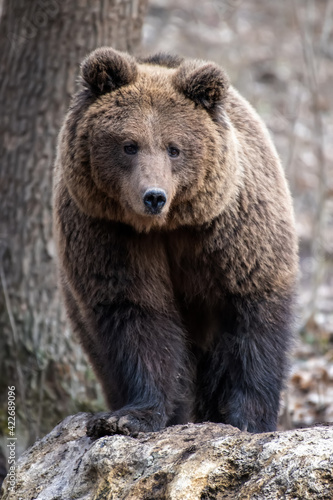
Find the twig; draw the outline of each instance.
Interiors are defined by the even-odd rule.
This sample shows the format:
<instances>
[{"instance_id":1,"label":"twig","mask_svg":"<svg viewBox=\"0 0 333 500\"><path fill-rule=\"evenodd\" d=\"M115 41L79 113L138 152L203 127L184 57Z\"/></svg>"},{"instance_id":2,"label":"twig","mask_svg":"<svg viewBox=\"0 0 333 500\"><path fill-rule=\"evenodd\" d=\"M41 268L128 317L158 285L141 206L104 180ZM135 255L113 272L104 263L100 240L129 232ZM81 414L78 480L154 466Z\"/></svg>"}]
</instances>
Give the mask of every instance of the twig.
<instances>
[{"instance_id":1,"label":"twig","mask_svg":"<svg viewBox=\"0 0 333 500\"><path fill-rule=\"evenodd\" d=\"M294 15L298 25L301 37L307 79L314 111L313 115L314 119L314 127L316 154L318 161L318 180L317 203L313 230L312 253L316 260L316 269L313 276L312 294L309 318L315 314L318 290L322 279L323 265L323 246L322 239L324 220L324 210L327 192L327 178L326 165L324 151L324 136L322 116L320 111L319 98L320 93L318 88L317 71L315 58L307 23L303 22L297 9L296 0L292 0Z\"/></svg>"},{"instance_id":2,"label":"twig","mask_svg":"<svg viewBox=\"0 0 333 500\"><path fill-rule=\"evenodd\" d=\"M291 187L291 190L294 191L296 187L296 183L295 176L296 178L295 169L293 166L293 160L295 155L297 142L296 132L295 134L297 124L298 124L301 108L302 96L300 92L298 97L293 114L291 125L291 133L289 136L289 141L288 156L285 162L285 169L287 173Z\"/></svg>"},{"instance_id":3,"label":"twig","mask_svg":"<svg viewBox=\"0 0 333 500\"><path fill-rule=\"evenodd\" d=\"M326 6L324 21L323 27L320 40L320 47L321 51L325 54L325 48L327 44L333 25L333 0L329 0Z\"/></svg>"},{"instance_id":4,"label":"twig","mask_svg":"<svg viewBox=\"0 0 333 500\"><path fill-rule=\"evenodd\" d=\"M36 429L35 431L36 435L36 439L39 438L41 426L43 411L43 397L44 393L45 375L45 368L40 369L40 376L39 393L38 412L37 416Z\"/></svg>"},{"instance_id":5,"label":"twig","mask_svg":"<svg viewBox=\"0 0 333 500\"><path fill-rule=\"evenodd\" d=\"M8 290L6 278L3 266L3 257L4 251L2 250L0 257L0 278L5 300L5 303L9 319L12 333L14 352L15 363L21 399L23 410L28 421L30 421L30 413L28 410L26 403L26 394L23 373L19 362L18 351L18 337L17 330L11 306Z\"/></svg>"}]
</instances>

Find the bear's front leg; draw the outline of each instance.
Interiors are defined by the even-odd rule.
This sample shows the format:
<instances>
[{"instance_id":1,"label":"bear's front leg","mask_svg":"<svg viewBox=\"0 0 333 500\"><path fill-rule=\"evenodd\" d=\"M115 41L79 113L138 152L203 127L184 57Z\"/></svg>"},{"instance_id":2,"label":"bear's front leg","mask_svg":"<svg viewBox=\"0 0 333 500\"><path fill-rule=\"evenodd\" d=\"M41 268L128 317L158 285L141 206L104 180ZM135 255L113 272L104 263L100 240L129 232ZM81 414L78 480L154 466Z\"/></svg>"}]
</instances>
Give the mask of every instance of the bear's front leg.
<instances>
[{"instance_id":1,"label":"bear's front leg","mask_svg":"<svg viewBox=\"0 0 333 500\"><path fill-rule=\"evenodd\" d=\"M102 305L94 308L93 318L90 319L90 329L94 331L99 353L95 360L91 359L102 383L106 398L112 412L95 414L87 425L87 434L94 438L109 434L120 433L135 436L140 432L155 431L165 427L183 401L186 404L184 391L180 388L187 376L186 367L184 334L175 315L158 312L127 301L110 305Z\"/></svg>"},{"instance_id":2,"label":"bear's front leg","mask_svg":"<svg viewBox=\"0 0 333 500\"><path fill-rule=\"evenodd\" d=\"M198 378L199 384L196 402L197 421L208 420L230 424L244 431L256 433L276 430L280 398L288 367L287 355L292 338L291 323L292 296L273 294L269 297L262 298L254 297L232 297L222 315L222 328L209 351L202 355L198 367Z\"/></svg>"}]
</instances>

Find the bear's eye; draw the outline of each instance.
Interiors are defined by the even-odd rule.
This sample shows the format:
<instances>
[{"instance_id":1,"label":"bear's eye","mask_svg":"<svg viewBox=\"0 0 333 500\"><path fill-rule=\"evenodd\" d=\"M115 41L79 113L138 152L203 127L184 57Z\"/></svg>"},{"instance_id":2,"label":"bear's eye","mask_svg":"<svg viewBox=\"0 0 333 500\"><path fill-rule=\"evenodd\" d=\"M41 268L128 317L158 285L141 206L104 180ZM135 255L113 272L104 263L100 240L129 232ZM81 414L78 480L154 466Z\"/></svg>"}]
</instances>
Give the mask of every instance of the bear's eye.
<instances>
[{"instance_id":1,"label":"bear's eye","mask_svg":"<svg viewBox=\"0 0 333 500\"><path fill-rule=\"evenodd\" d=\"M167 148L168 154L171 158L175 158L179 156L180 152L176 147L170 146Z\"/></svg>"},{"instance_id":2,"label":"bear's eye","mask_svg":"<svg viewBox=\"0 0 333 500\"><path fill-rule=\"evenodd\" d=\"M125 145L124 148L125 153L129 155L133 155L137 154L138 150L138 146L135 144L127 144L129 145Z\"/></svg>"}]
</instances>

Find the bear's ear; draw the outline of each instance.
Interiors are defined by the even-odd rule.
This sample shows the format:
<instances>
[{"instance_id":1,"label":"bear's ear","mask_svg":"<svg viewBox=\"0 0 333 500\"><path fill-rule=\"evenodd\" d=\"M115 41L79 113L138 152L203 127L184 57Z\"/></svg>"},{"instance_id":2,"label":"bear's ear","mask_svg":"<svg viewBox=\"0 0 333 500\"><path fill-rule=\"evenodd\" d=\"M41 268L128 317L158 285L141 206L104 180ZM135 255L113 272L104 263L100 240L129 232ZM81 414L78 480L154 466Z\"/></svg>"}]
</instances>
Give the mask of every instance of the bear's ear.
<instances>
[{"instance_id":1,"label":"bear's ear","mask_svg":"<svg viewBox=\"0 0 333 500\"><path fill-rule=\"evenodd\" d=\"M213 63L209 63L202 61L189 61L183 63L173 77L173 83L177 90L181 92L196 103L201 105L208 110L213 110L218 104L222 102L226 94L229 84L228 77L220 67Z\"/></svg>"},{"instance_id":2,"label":"bear's ear","mask_svg":"<svg viewBox=\"0 0 333 500\"><path fill-rule=\"evenodd\" d=\"M86 85L96 94L103 94L114 90L135 81L137 76L137 65L135 59L126 53L119 52L107 47L97 49L87 56L81 64L81 75Z\"/></svg>"}]
</instances>

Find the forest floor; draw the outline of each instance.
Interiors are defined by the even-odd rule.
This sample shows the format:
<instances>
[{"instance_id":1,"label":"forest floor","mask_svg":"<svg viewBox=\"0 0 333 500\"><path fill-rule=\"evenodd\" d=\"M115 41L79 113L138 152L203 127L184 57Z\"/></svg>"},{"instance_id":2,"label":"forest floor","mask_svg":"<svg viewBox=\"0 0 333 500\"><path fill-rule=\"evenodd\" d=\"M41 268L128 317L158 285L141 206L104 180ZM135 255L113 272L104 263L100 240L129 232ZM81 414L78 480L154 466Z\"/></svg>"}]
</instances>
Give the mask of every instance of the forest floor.
<instances>
[{"instance_id":1,"label":"forest floor","mask_svg":"<svg viewBox=\"0 0 333 500\"><path fill-rule=\"evenodd\" d=\"M233 84L255 107L269 128L285 168L294 199L297 228L300 241L300 272L298 294L298 340L294 351L291 375L284 399L284 411L281 417L281 428L300 427L333 420L333 174L333 120L332 116L333 46L333 0L297 0L267 3L263 0L151 0L143 31L143 49L145 53L164 51L217 62L226 69Z\"/></svg>"}]
</instances>

